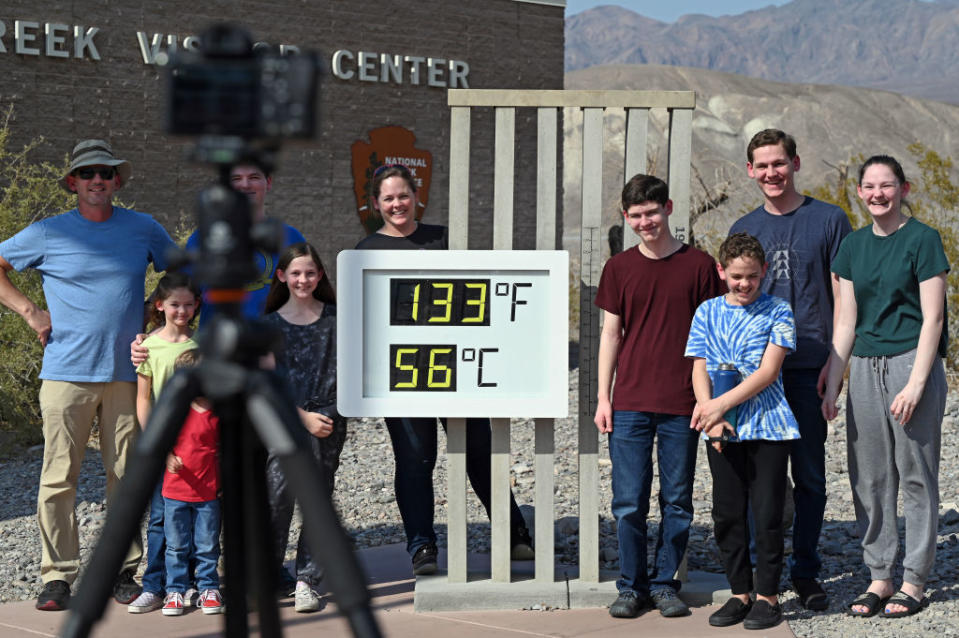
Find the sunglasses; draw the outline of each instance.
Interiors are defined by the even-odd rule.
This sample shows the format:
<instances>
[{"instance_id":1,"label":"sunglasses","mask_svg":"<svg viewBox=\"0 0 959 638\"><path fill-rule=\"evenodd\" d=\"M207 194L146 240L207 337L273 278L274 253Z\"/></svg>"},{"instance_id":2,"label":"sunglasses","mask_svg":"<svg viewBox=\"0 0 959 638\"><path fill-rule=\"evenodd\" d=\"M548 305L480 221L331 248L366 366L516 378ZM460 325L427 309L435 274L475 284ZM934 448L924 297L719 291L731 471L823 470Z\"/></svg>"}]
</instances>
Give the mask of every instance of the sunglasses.
<instances>
[{"instance_id":1,"label":"sunglasses","mask_svg":"<svg viewBox=\"0 0 959 638\"><path fill-rule=\"evenodd\" d=\"M393 168L399 169L404 172L408 173L409 169L405 165L401 164L383 164L375 169L373 173L373 177L375 178L388 169Z\"/></svg>"},{"instance_id":2,"label":"sunglasses","mask_svg":"<svg viewBox=\"0 0 959 638\"><path fill-rule=\"evenodd\" d=\"M102 179L107 180L113 179L116 174L116 167L108 166L99 168L91 167L86 167L80 168L74 171L74 175L84 180L89 180L93 179L95 175L99 175Z\"/></svg>"}]
</instances>

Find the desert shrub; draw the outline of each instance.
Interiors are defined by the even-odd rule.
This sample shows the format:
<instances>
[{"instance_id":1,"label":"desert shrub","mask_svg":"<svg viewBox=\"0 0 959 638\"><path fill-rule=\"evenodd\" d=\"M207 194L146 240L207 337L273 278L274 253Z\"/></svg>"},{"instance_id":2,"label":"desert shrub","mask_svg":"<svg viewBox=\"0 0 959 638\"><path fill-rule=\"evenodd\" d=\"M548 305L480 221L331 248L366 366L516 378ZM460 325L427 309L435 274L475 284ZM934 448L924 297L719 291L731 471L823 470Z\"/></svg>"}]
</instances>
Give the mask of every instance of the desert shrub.
<instances>
[{"instance_id":1,"label":"desert shrub","mask_svg":"<svg viewBox=\"0 0 959 638\"><path fill-rule=\"evenodd\" d=\"M74 207L73 196L62 189L56 182L69 165L66 156L61 164L32 161L31 154L43 141L40 137L17 149L11 148L12 107L0 115L0 240L8 238L30 223ZM40 440L38 394L42 349L35 333L15 312L0 305L0 429L8 440L12 438L19 443L31 443ZM22 273L10 271L9 278L24 294L45 309L39 274L31 270Z\"/></svg>"}]
</instances>

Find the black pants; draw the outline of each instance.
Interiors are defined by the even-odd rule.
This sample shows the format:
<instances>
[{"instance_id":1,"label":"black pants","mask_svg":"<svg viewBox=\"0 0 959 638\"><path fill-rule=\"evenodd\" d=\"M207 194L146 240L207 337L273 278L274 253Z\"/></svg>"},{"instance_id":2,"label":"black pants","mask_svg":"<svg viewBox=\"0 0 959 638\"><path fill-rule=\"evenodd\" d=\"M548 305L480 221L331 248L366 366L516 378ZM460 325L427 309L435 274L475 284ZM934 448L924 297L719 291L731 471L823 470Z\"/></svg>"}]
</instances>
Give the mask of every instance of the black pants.
<instances>
[{"instance_id":1,"label":"black pants","mask_svg":"<svg viewBox=\"0 0 959 638\"><path fill-rule=\"evenodd\" d=\"M294 509L294 497L277 460L273 455L269 455L267 463L267 481L273 526L275 559L279 574L280 586L292 585L289 573L283 566ZM339 465L339 460L347 435L347 420L336 414L332 433L327 438L308 437L311 453L323 472L327 489L332 499L336 471ZM311 554L302 529L298 538L295 564L296 580L303 581L315 587L323 578L323 568L315 562Z\"/></svg>"},{"instance_id":2,"label":"black pants","mask_svg":"<svg viewBox=\"0 0 959 638\"><path fill-rule=\"evenodd\" d=\"M434 507L433 472L437 458L437 431L435 418L397 418L387 417L385 421L390 435L396 463L394 480L395 494L407 538L407 549L411 556L423 545L437 542L433 525ZM466 458L467 474L474 491L489 516L491 503L491 431L488 419L469 418L466 425L467 443ZM523 518L511 490L510 501L511 545L529 538ZM440 419L444 430L447 426L446 419Z\"/></svg>"},{"instance_id":3,"label":"black pants","mask_svg":"<svg viewBox=\"0 0 959 638\"><path fill-rule=\"evenodd\" d=\"M722 453L715 451L711 445L707 445L707 455L713 479L713 503L712 514L717 542L720 550L725 572L733 594L744 594L753 591L752 566L749 555L748 507L752 512L756 533L756 563L757 581L754 588L759 595L772 596L778 595L780 578L783 566L783 529L782 522L785 485L790 446L788 442L759 440L728 444Z\"/></svg>"}]
</instances>

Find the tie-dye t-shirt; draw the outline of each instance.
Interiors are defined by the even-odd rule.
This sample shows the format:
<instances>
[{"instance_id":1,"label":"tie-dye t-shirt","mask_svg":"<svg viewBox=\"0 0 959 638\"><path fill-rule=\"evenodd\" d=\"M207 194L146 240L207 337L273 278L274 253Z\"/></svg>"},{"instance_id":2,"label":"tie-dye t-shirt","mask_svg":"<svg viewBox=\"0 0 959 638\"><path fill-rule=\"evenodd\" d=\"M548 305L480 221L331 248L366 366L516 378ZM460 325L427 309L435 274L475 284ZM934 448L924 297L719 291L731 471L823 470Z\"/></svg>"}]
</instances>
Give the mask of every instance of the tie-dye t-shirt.
<instances>
[{"instance_id":1,"label":"tie-dye t-shirt","mask_svg":"<svg viewBox=\"0 0 959 638\"><path fill-rule=\"evenodd\" d=\"M730 305L723 296L707 300L698 307L694 316L684 356L705 359L710 375L714 374L721 363L733 363L744 380L759 368L766 346L771 343L793 351L796 344L795 324L790 304L779 298L763 293L752 303L745 306ZM737 433L740 440L757 440L780 441L800 438L798 424L787 403L780 372L775 382L737 407Z\"/></svg>"}]
</instances>

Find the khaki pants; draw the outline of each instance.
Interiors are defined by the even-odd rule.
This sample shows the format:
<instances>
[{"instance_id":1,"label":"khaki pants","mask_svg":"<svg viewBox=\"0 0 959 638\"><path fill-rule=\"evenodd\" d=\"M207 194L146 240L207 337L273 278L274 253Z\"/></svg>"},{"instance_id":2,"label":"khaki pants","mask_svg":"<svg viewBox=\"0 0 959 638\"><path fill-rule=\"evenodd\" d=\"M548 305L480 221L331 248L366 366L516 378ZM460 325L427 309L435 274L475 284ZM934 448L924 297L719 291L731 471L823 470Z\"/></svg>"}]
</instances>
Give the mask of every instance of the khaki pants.
<instances>
[{"instance_id":1,"label":"khaki pants","mask_svg":"<svg viewBox=\"0 0 959 638\"><path fill-rule=\"evenodd\" d=\"M109 508L118 480L124 476L126 463L139 430L135 416L136 383L130 382L112 382L92 383L43 380L39 395L45 443L38 498L37 513L42 545L41 578L44 583L54 580L62 580L72 584L76 579L79 569L79 539L75 509L76 491L81 466L95 416L99 418L101 455L106 474L106 495ZM142 556L142 543L138 534L125 559L124 569L136 569Z\"/></svg>"}]
</instances>

